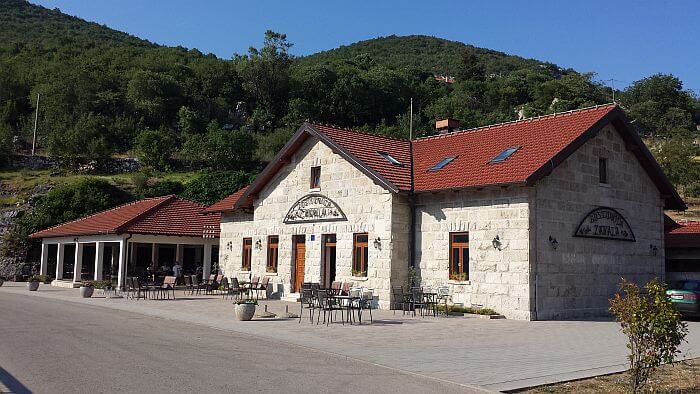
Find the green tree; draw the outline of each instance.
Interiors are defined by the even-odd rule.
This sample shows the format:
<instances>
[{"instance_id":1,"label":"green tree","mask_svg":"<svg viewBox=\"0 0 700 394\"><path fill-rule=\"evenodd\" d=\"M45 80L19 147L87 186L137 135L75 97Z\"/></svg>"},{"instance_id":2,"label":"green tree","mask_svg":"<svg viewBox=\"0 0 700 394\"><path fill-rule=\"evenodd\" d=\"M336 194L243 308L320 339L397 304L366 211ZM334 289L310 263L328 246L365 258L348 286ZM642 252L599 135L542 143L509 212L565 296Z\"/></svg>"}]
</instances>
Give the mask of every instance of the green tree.
<instances>
[{"instance_id":1,"label":"green tree","mask_svg":"<svg viewBox=\"0 0 700 394\"><path fill-rule=\"evenodd\" d=\"M17 220L3 239L0 255L7 256L24 256L32 245L32 241L27 237L32 233L65 222L72 220L130 201L130 195L106 181L98 178L82 178L76 182L56 187L36 201L34 209Z\"/></svg>"},{"instance_id":2,"label":"green tree","mask_svg":"<svg viewBox=\"0 0 700 394\"><path fill-rule=\"evenodd\" d=\"M170 131L162 129L156 130L146 129L139 133L137 139L137 148L139 153L139 157L144 165L152 167L157 170L165 170L169 168L169 161L175 149L175 138Z\"/></svg>"},{"instance_id":3,"label":"green tree","mask_svg":"<svg viewBox=\"0 0 700 394\"><path fill-rule=\"evenodd\" d=\"M700 164L695 159L698 150L696 146L689 141L675 139L671 139L656 143L652 146L651 150L657 160L671 183L672 183L683 192L686 187L697 180L700 175Z\"/></svg>"},{"instance_id":4,"label":"green tree","mask_svg":"<svg viewBox=\"0 0 700 394\"><path fill-rule=\"evenodd\" d=\"M655 369L663 363L674 363L676 356L680 353L679 346L684 341L688 331L686 323L682 321L680 315L666 295L666 286L655 279L645 285L643 294L637 285L623 279L620 285L621 290L610 301L610 310L620 325L622 331L628 338L628 351L630 387L634 393L642 391L648 379L653 373Z\"/></svg>"},{"instance_id":5,"label":"green tree","mask_svg":"<svg viewBox=\"0 0 700 394\"><path fill-rule=\"evenodd\" d=\"M207 205L210 205L237 191L243 187L251 183L254 177L252 174L243 171L227 172L218 171L212 172L204 173L186 184L185 189L181 194L182 197Z\"/></svg>"}]
</instances>

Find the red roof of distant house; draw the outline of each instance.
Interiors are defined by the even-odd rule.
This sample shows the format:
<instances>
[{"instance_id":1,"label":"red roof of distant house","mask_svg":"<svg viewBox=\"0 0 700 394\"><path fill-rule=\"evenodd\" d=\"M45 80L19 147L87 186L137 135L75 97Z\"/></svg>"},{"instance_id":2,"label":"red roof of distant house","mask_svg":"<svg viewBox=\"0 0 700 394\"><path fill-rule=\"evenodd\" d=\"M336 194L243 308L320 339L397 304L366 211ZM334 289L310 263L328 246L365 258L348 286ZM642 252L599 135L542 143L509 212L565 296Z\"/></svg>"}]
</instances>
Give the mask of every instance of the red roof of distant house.
<instances>
[{"instance_id":1,"label":"red roof of distant house","mask_svg":"<svg viewBox=\"0 0 700 394\"><path fill-rule=\"evenodd\" d=\"M109 234L121 234L125 233L180 236L209 237L217 237L219 233L219 227L220 215L202 215L205 206L172 195L141 200L129 203L31 234L31 238L39 238Z\"/></svg>"},{"instance_id":2,"label":"red roof of distant house","mask_svg":"<svg viewBox=\"0 0 700 394\"><path fill-rule=\"evenodd\" d=\"M215 205L219 211L250 206L251 199L273 178L282 167L290 162L290 157L310 136L319 139L379 184L393 192L409 191L420 192L518 184L530 185L547 175L577 149L609 123L613 123L626 144L666 198L666 209L686 209L684 203L636 132L632 129L623 111L615 103L594 107L423 138L411 141L368 134L323 124L305 123L247 189L230 196ZM518 148L511 156L499 163L489 162L506 148ZM430 168L446 157L454 157L453 161L440 170L431 172ZM401 164L393 164L380 154L386 152Z\"/></svg>"},{"instance_id":3,"label":"red roof of distant house","mask_svg":"<svg viewBox=\"0 0 700 394\"><path fill-rule=\"evenodd\" d=\"M687 222L674 223L666 227L665 232L665 247L677 247L700 248L700 222L696 221L689 221Z\"/></svg>"}]
</instances>

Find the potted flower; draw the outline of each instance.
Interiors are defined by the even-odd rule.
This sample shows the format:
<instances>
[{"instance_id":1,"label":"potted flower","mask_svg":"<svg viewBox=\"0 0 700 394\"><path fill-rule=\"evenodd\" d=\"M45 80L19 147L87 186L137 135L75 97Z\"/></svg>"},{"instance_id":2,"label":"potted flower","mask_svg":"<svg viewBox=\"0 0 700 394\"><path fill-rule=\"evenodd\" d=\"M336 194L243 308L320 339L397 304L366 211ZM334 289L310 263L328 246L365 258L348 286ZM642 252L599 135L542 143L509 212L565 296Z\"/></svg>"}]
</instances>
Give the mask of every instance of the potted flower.
<instances>
[{"instance_id":1,"label":"potted flower","mask_svg":"<svg viewBox=\"0 0 700 394\"><path fill-rule=\"evenodd\" d=\"M94 286L93 282L83 282L81 285L80 289L80 293L81 297L86 298L90 298L93 294L94 290Z\"/></svg>"},{"instance_id":2,"label":"potted flower","mask_svg":"<svg viewBox=\"0 0 700 394\"><path fill-rule=\"evenodd\" d=\"M236 301L235 313L238 320L243 321L250 321L254 315L256 310L257 300L253 299L245 299Z\"/></svg>"},{"instance_id":3,"label":"potted flower","mask_svg":"<svg viewBox=\"0 0 700 394\"><path fill-rule=\"evenodd\" d=\"M27 287L29 291L37 291L37 290L41 281L39 279L35 274L27 279Z\"/></svg>"}]
</instances>

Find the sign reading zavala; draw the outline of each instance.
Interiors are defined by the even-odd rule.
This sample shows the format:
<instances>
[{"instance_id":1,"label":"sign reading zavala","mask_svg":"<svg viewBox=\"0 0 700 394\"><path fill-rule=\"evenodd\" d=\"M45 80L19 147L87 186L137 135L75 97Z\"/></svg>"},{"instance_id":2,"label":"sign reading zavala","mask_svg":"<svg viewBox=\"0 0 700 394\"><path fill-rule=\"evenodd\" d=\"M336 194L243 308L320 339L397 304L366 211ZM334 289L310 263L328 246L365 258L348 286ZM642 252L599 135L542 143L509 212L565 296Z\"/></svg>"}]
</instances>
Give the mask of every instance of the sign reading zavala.
<instances>
[{"instance_id":1,"label":"sign reading zavala","mask_svg":"<svg viewBox=\"0 0 700 394\"><path fill-rule=\"evenodd\" d=\"M621 214L614 209L603 207L599 207L587 214L580 223L574 235L574 236L579 237L597 238L630 241L636 241L635 237L628 223Z\"/></svg>"},{"instance_id":2,"label":"sign reading zavala","mask_svg":"<svg viewBox=\"0 0 700 394\"><path fill-rule=\"evenodd\" d=\"M289 210L284 219L284 223L299 223L310 222L333 221L342 221L347 220L345 215L335 202L327 197L320 194L309 194L299 199Z\"/></svg>"}]
</instances>

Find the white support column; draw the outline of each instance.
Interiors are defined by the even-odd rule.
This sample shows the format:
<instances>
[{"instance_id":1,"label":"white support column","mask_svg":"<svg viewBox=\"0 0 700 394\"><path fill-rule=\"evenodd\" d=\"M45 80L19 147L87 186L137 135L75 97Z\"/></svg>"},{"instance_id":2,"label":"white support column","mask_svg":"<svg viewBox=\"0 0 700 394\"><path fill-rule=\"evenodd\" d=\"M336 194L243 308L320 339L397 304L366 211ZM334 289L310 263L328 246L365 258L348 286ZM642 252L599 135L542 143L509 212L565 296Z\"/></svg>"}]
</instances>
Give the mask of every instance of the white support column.
<instances>
[{"instance_id":1,"label":"white support column","mask_svg":"<svg viewBox=\"0 0 700 394\"><path fill-rule=\"evenodd\" d=\"M74 267L74 273L73 282L75 283L81 281L82 262L83 250L83 244L76 241Z\"/></svg>"},{"instance_id":2,"label":"white support column","mask_svg":"<svg viewBox=\"0 0 700 394\"><path fill-rule=\"evenodd\" d=\"M45 240L42 240L41 252L40 267L40 275L46 275L48 274L47 269L48 271L48 244L43 241Z\"/></svg>"},{"instance_id":3,"label":"white support column","mask_svg":"<svg viewBox=\"0 0 700 394\"><path fill-rule=\"evenodd\" d=\"M94 280L102 280L103 267L104 263L104 249L105 243L97 240L95 251L95 261Z\"/></svg>"},{"instance_id":4,"label":"white support column","mask_svg":"<svg viewBox=\"0 0 700 394\"><path fill-rule=\"evenodd\" d=\"M204 279L208 278L211 273L211 263L212 245L210 244L205 244L204 247L203 265L203 269L202 274Z\"/></svg>"},{"instance_id":5,"label":"white support column","mask_svg":"<svg viewBox=\"0 0 700 394\"><path fill-rule=\"evenodd\" d=\"M156 243L152 243L151 266L152 270L159 266L158 265L158 244Z\"/></svg>"},{"instance_id":6,"label":"white support column","mask_svg":"<svg viewBox=\"0 0 700 394\"><path fill-rule=\"evenodd\" d=\"M179 264L182 265L182 260L184 245L180 244L176 244L176 251L175 262L181 263Z\"/></svg>"},{"instance_id":7,"label":"white support column","mask_svg":"<svg viewBox=\"0 0 700 394\"><path fill-rule=\"evenodd\" d=\"M65 258L64 248L64 244L62 243L58 243L57 246L57 258L56 275L56 279L58 280L62 280L63 278L64 256Z\"/></svg>"},{"instance_id":8,"label":"white support column","mask_svg":"<svg viewBox=\"0 0 700 394\"><path fill-rule=\"evenodd\" d=\"M122 289L125 283L126 269L127 245L127 240L123 239L119 241L118 260L118 288Z\"/></svg>"}]
</instances>

